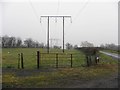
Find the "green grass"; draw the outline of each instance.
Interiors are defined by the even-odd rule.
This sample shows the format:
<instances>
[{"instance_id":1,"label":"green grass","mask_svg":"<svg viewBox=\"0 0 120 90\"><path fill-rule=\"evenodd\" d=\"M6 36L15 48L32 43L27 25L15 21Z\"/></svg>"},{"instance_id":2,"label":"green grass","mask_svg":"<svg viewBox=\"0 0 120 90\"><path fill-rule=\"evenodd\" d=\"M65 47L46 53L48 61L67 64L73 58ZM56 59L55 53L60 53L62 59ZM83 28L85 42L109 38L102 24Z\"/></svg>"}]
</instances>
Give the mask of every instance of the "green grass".
<instances>
[{"instance_id":1,"label":"green grass","mask_svg":"<svg viewBox=\"0 0 120 90\"><path fill-rule=\"evenodd\" d=\"M36 68L36 51L45 52L47 51L45 49L31 48L7 48L2 50L2 61L3 73L2 80L3 88L9 87L13 87L24 88L24 87L29 88L35 88L39 87L43 88L52 87L67 87L74 84L75 81L84 81L91 80L96 78L108 76L118 72L118 61L110 57L103 54L99 53L100 57L100 62L98 65L87 67L82 67L82 64L85 64L85 57L83 53L79 51L73 50L67 50L64 52L69 54L64 56L64 57L68 57L68 55L72 53L73 55L73 68L70 68L70 59L62 59L63 56L59 56L59 68L55 68L55 62L54 58L49 59L45 58L43 60L40 64L41 65L39 70L37 69ZM22 52L23 54L24 52L24 61L25 69L17 69L18 56L17 54ZM57 52L61 53L63 51L61 50L56 50L52 49L51 52ZM50 57L54 57L55 56L50 54L49 53ZM47 57L46 55L45 57ZM63 67L64 65L64 69ZM9 52L11 53L8 53Z\"/></svg>"},{"instance_id":2,"label":"green grass","mask_svg":"<svg viewBox=\"0 0 120 90\"><path fill-rule=\"evenodd\" d=\"M120 54L120 52L119 52L115 50L101 50L103 51L112 53L119 54Z\"/></svg>"},{"instance_id":3,"label":"green grass","mask_svg":"<svg viewBox=\"0 0 120 90\"><path fill-rule=\"evenodd\" d=\"M18 66L18 53L23 53L24 57L24 67L30 69L36 68L37 67L36 62L37 62L36 51L40 51L42 53L46 53L46 50L44 49L28 48L10 48L8 49L6 48L2 50L3 54L2 52L2 57L3 61L2 59L3 68L17 68ZM55 53L59 53L62 53L58 54L58 63L60 67L62 67L66 66L70 67L71 62L70 64L71 57L70 59L71 55L69 54L73 54L73 67L80 66L84 63L84 54L81 52L79 52L75 50L70 50L72 51L67 50L66 49L65 54L62 54L63 53L61 52L62 50L55 50ZM54 50L52 49L51 51L50 49L50 54L45 54L41 54L40 57L41 57L40 62L40 66L43 67L51 66L52 67L56 67L56 54L52 54L51 53L53 53Z\"/></svg>"},{"instance_id":4,"label":"green grass","mask_svg":"<svg viewBox=\"0 0 120 90\"><path fill-rule=\"evenodd\" d=\"M6 71L3 75L3 87L21 87L19 88L25 87L29 88L36 87L34 88L40 87L44 88L44 87L48 88L46 87L66 87L73 84L75 80L80 81L85 81L100 78L98 77L102 77L107 76L107 77L111 75L111 71L113 73L117 72L116 70L117 66L111 67L114 65L99 65L95 66L91 66L90 68L85 67L83 68L84 67L74 68L60 68L56 70L46 72L44 69L44 71L36 70L35 71L31 70L27 70L28 75L23 75L26 74L22 72L26 72L26 70L15 70L7 72ZM22 75L20 75L21 72L22 73L24 74Z\"/></svg>"},{"instance_id":5,"label":"green grass","mask_svg":"<svg viewBox=\"0 0 120 90\"><path fill-rule=\"evenodd\" d=\"M100 53L99 52L101 63L104 64L118 64L118 60L104 54Z\"/></svg>"}]
</instances>

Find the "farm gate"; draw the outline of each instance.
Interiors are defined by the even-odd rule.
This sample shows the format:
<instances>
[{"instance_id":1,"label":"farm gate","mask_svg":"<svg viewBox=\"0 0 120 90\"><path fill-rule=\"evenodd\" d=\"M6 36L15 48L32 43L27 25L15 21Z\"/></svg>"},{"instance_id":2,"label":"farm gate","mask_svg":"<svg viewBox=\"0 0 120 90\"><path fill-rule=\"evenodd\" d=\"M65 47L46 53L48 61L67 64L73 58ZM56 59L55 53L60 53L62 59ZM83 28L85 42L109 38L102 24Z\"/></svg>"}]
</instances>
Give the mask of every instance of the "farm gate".
<instances>
[{"instance_id":1,"label":"farm gate","mask_svg":"<svg viewBox=\"0 0 120 90\"><path fill-rule=\"evenodd\" d=\"M37 58L34 58L34 61L32 57L28 59L29 58L23 58L27 55L23 55L23 53L19 54L18 55L18 66L19 70L20 68L24 69L25 68L29 68L33 67L38 69L41 68L48 68L53 67L57 68L68 67L73 67L73 63L74 63L74 67L78 65L79 66L82 64L80 63L76 54L66 53L41 53L39 50L38 52L37 50L36 55L33 55Z\"/></svg>"}]
</instances>

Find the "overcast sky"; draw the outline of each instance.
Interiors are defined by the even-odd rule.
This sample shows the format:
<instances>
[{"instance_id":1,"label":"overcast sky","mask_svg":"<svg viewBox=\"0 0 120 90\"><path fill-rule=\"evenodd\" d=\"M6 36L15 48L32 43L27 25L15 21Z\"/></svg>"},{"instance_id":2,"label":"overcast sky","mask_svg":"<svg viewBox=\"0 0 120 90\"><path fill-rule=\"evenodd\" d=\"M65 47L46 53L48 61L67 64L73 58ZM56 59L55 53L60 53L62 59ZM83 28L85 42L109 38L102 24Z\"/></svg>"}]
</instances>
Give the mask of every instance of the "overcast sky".
<instances>
[{"instance_id":1,"label":"overcast sky","mask_svg":"<svg viewBox=\"0 0 120 90\"><path fill-rule=\"evenodd\" d=\"M41 23L40 22L40 16L43 15L71 15L72 17L72 22L71 24L71 19L65 19L65 43L69 42L70 43L74 45L76 44L81 45L79 44L83 41L87 41L92 43L96 46L100 46L98 45L108 43L113 43L118 44L118 2L119 0L72 0L49 0L49 3L48 0L20 0L0 0L0 35L6 35L10 36L21 37L21 39L31 38L40 42L42 42L46 43L47 37L47 18L42 18ZM57 39L59 39L59 45L62 45L62 18L58 18L56 24L55 22L56 18L51 18L50 21L50 38Z\"/></svg>"}]
</instances>

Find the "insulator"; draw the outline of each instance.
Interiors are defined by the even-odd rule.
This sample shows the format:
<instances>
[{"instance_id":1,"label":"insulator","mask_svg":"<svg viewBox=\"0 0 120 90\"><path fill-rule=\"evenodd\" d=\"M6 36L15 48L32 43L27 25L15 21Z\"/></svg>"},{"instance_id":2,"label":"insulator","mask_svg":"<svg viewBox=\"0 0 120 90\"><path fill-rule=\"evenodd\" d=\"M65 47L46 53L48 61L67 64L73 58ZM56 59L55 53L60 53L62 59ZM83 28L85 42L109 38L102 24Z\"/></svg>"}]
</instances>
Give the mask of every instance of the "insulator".
<instances>
[{"instance_id":1,"label":"insulator","mask_svg":"<svg viewBox=\"0 0 120 90\"><path fill-rule=\"evenodd\" d=\"M70 21L71 21L72 24L72 17Z\"/></svg>"},{"instance_id":2,"label":"insulator","mask_svg":"<svg viewBox=\"0 0 120 90\"><path fill-rule=\"evenodd\" d=\"M57 18L55 18L55 23L57 23Z\"/></svg>"},{"instance_id":3,"label":"insulator","mask_svg":"<svg viewBox=\"0 0 120 90\"><path fill-rule=\"evenodd\" d=\"M41 22L41 16L40 18L40 24Z\"/></svg>"}]
</instances>

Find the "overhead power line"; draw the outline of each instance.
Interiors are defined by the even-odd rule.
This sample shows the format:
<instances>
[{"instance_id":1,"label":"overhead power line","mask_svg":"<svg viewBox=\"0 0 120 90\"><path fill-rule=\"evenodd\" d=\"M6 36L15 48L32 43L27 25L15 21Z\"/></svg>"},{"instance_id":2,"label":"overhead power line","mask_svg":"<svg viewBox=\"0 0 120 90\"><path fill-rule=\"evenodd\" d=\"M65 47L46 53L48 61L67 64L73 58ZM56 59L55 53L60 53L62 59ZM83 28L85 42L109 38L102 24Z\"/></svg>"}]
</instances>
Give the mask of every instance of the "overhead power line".
<instances>
[{"instance_id":1,"label":"overhead power line","mask_svg":"<svg viewBox=\"0 0 120 90\"><path fill-rule=\"evenodd\" d=\"M38 15L36 10L34 6L33 5L31 0L29 0L29 3L32 8L38 22L39 20L39 15Z\"/></svg>"},{"instance_id":2,"label":"overhead power line","mask_svg":"<svg viewBox=\"0 0 120 90\"><path fill-rule=\"evenodd\" d=\"M75 16L76 17L70 18L73 20L71 20L74 24L74 20L75 22L76 20L78 17L78 15L79 17L81 12L82 14L82 12L87 6L90 1L91 0L87 0L83 6L84 7L80 8L78 12ZM70 23L67 27L67 28L71 28L73 24L71 25Z\"/></svg>"},{"instance_id":3,"label":"overhead power line","mask_svg":"<svg viewBox=\"0 0 120 90\"><path fill-rule=\"evenodd\" d=\"M81 12L82 14L82 12L87 6L90 0L87 0L85 4L84 4L82 8L80 8L78 12L75 17L75 18L72 19L75 21L76 21L76 20L80 14Z\"/></svg>"},{"instance_id":4,"label":"overhead power line","mask_svg":"<svg viewBox=\"0 0 120 90\"><path fill-rule=\"evenodd\" d=\"M37 20L39 23L40 22L40 26L41 26L41 30L45 30L44 29L41 22L40 21L41 21L42 20L39 21L39 16L31 0L29 0L29 3L32 9Z\"/></svg>"}]
</instances>

